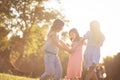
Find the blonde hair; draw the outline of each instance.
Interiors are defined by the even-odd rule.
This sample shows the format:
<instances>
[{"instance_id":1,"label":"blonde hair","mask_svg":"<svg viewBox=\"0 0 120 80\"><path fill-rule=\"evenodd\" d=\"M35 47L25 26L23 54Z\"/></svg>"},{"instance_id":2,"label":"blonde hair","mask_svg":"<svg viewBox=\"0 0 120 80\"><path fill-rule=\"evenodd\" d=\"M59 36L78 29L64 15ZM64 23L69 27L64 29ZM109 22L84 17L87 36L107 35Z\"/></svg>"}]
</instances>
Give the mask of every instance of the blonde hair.
<instances>
[{"instance_id":1,"label":"blonde hair","mask_svg":"<svg viewBox=\"0 0 120 80\"><path fill-rule=\"evenodd\" d=\"M90 25L90 29L92 36L92 38L95 44L99 44L103 38L103 35L100 29L100 25L98 21L95 20L91 22Z\"/></svg>"}]
</instances>

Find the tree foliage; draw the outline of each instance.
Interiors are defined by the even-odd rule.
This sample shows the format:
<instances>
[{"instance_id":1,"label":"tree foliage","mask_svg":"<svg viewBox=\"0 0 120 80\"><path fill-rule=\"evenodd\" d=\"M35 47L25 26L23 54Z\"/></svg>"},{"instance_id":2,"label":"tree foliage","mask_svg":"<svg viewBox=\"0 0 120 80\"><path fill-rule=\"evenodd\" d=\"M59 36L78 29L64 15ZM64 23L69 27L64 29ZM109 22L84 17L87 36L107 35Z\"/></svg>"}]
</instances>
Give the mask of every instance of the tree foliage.
<instances>
[{"instance_id":1,"label":"tree foliage","mask_svg":"<svg viewBox=\"0 0 120 80\"><path fill-rule=\"evenodd\" d=\"M113 57L107 57L104 59L104 63L107 75L107 76L106 80L120 80L120 75L119 77L120 71L120 53L119 53Z\"/></svg>"},{"instance_id":2,"label":"tree foliage","mask_svg":"<svg viewBox=\"0 0 120 80\"><path fill-rule=\"evenodd\" d=\"M1 27L5 27L9 29L9 30L13 30L16 29L16 32L23 31L27 29L28 29L28 32L30 28L31 29L33 24L37 24L43 22L41 21L47 22L45 21L50 21L52 19L57 18L55 17L59 14L56 13L57 11L50 10L50 9L46 11L45 7L43 6L43 2L46 2L42 0L1 0L0 5L0 15L1 19L0 22Z\"/></svg>"},{"instance_id":3,"label":"tree foliage","mask_svg":"<svg viewBox=\"0 0 120 80\"><path fill-rule=\"evenodd\" d=\"M43 46L45 41L44 39L47 32L48 28L51 23L51 20L53 20L57 18L58 16L62 16L61 15L58 11L51 9L46 9L44 3L47 3L48 0L1 0L0 3L0 59L0 64L3 63L4 63L2 67L0 65L0 68L4 68L4 66L8 66L9 69L9 67L6 62L6 60L11 62L14 67L15 68L23 72L33 72L37 71L39 72L41 70L37 70L39 66L39 68L43 69ZM3 54L8 57L2 57L2 53ZM30 67L31 68L27 70L28 67ZM22 67L20 66L24 65L24 67ZM40 65L37 67L35 66ZM42 66L41 64L42 62ZM7 70L9 70L8 68ZM6 53L8 54L5 54ZM22 63L24 64L21 64ZM35 67L37 68L34 68Z\"/></svg>"}]
</instances>

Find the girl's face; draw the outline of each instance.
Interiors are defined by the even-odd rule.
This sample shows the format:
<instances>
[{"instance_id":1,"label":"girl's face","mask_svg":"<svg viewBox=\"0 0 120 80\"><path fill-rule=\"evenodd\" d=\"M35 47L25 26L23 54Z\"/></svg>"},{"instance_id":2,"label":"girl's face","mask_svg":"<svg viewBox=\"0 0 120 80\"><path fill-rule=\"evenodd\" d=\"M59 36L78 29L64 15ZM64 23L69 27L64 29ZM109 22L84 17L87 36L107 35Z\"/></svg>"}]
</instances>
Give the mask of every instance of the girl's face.
<instances>
[{"instance_id":1,"label":"girl's face","mask_svg":"<svg viewBox=\"0 0 120 80\"><path fill-rule=\"evenodd\" d=\"M70 39L73 40L75 39L76 35L74 32L70 32L69 35Z\"/></svg>"},{"instance_id":2,"label":"girl's face","mask_svg":"<svg viewBox=\"0 0 120 80\"><path fill-rule=\"evenodd\" d=\"M62 26L58 28L57 31L58 32L60 32L63 28L63 26Z\"/></svg>"},{"instance_id":3,"label":"girl's face","mask_svg":"<svg viewBox=\"0 0 120 80\"><path fill-rule=\"evenodd\" d=\"M99 23L96 21L94 21L90 23L90 29L91 31L95 31L99 29Z\"/></svg>"}]
</instances>

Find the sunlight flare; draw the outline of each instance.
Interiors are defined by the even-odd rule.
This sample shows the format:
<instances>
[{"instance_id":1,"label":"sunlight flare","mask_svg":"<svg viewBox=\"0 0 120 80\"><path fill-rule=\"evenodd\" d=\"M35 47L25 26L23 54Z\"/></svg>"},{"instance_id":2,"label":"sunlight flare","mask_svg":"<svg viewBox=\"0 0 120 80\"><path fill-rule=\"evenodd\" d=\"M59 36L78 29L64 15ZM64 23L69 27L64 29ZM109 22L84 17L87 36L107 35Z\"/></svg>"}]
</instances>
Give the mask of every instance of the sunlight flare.
<instances>
[{"instance_id":1,"label":"sunlight flare","mask_svg":"<svg viewBox=\"0 0 120 80\"><path fill-rule=\"evenodd\" d=\"M118 38L118 37L120 33L119 29L120 23L119 25L120 17L120 11L118 11L120 7L119 3L120 3L119 1L109 0L103 1L105 0L96 1L98 0L82 0L84 1L78 0L60 0L60 3L62 3L58 5L56 1L57 0L50 0L51 3L48 4L51 5L47 7L51 7L50 6L57 10L61 10L61 12L63 12L65 16L66 17L68 18L70 22L69 24L69 28L76 27L79 31L80 35L82 35L83 36L88 29L89 31L89 23L93 20L98 20L100 23L101 29L105 36L105 42L102 48L101 49L101 54L102 58L107 56L111 56L114 55L119 52L120 48L120 45L118 44L120 40L120 38Z\"/></svg>"}]
</instances>

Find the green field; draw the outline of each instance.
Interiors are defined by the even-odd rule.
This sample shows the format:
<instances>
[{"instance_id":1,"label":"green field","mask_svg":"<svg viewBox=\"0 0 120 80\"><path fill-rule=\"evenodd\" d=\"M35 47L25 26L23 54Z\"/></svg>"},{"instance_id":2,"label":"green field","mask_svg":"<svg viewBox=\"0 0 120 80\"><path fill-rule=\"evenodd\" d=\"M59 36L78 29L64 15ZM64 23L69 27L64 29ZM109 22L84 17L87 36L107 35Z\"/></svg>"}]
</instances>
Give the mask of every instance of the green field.
<instances>
[{"instance_id":1,"label":"green field","mask_svg":"<svg viewBox=\"0 0 120 80\"><path fill-rule=\"evenodd\" d=\"M0 80L40 80L37 78L29 78L25 77L17 76L6 74L0 74Z\"/></svg>"}]
</instances>

